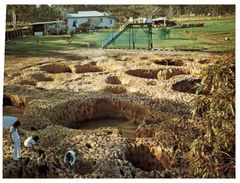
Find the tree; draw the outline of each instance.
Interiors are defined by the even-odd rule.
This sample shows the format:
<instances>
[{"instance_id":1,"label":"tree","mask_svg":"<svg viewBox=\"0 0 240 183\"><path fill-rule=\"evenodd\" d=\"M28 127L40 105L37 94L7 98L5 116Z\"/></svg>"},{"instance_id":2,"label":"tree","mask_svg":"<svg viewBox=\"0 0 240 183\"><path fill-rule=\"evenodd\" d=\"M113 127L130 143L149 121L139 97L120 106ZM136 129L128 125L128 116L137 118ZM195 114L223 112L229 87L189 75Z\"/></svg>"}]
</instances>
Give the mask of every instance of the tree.
<instances>
[{"instance_id":1,"label":"tree","mask_svg":"<svg viewBox=\"0 0 240 183\"><path fill-rule=\"evenodd\" d=\"M170 37L171 30L166 28L167 27L161 27L159 30L159 35L160 39L166 39Z\"/></svg>"},{"instance_id":2,"label":"tree","mask_svg":"<svg viewBox=\"0 0 240 183\"><path fill-rule=\"evenodd\" d=\"M201 177L235 177L235 58L234 53L230 55L225 55L220 59L216 60L214 64L210 65L204 69L201 75L202 81L198 88L197 93L206 94L197 96L192 102L192 110L194 118L198 120L198 124L202 126L202 135L192 143L190 153L189 151L190 165L190 170L194 176Z\"/></svg>"},{"instance_id":3,"label":"tree","mask_svg":"<svg viewBox=\"0 0 240 183\"><path fill-rule=\"evenodd\" d=\"M31 22L44 21L50 21L59 19L64 20L67 13L76 13L79 11L97 11L110 13L117 18L121 22L125 22L130 17L137 18L141 16L144 17L151 17L156 18L160 16L164 16L175 17L181 15L189 15L192 13L197 14L195 15L212 13L215 15L228 15L235 14L235 5L50 5L38 5L40 6L32 5L7 5L6 21L11 24L15 26L19 23L27 24ZM16 19L15 24L13 19Z\"/></svg>"},{"instance_id":4,"label":"tree","mask_svg":"<svg viewBox=\"0 0 240 183\"><path fill-rule=\"evenodd\" d=\"M12 25L15 29L17 26L17 21L21 20L22 17L24 17L24 12L23 14L25 6L23 5L7 5L7 7L6 18L7 22L11 22Z\"/></svg>"}]
</instances>

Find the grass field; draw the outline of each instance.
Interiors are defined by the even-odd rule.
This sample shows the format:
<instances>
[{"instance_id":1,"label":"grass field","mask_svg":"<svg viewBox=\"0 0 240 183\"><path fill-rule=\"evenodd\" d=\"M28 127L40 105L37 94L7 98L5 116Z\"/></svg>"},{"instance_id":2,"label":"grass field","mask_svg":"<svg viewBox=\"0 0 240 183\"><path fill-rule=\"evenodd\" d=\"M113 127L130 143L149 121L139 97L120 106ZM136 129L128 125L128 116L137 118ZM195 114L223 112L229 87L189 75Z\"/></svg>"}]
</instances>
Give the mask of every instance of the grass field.
<instances>
[{"instance_id":1,"label":"grass field","mask_svg":"<svg viewBox=\"0 0 240 183\"><path fill-rule=\"evenodd\" d=\"M164 40L160 38L158 28L153 28L153 48L160 48L189 49L216 51L227 51L235 49L235 19L226 19L224 20L201 20L205 26L203 27L179 28L179 26L171 27L170 38ZM15 51L22 52L26 51L35 52L63 51L77 49L83 47L87 47L88 43L90 47L101 48L103 40L109 36L116 30L109 29L97 32L91 33L82 33L74 35L70 42L68 42L65 35L37 37L32 36L8 42L6 42L5 48L6 52L11 51ZM136 48L147 48L147 37L143 30L139 29L136 34ZM118 38L109 48L128 48L128 30L123 35ZM229 37L231 40L225 41L224 37ZM201 22L199 21L194 21L193 23ZM191 23L189 21L185 23ZM183 23L185 22L177 22L179 23Z\"/></svg>"}]
</instances>

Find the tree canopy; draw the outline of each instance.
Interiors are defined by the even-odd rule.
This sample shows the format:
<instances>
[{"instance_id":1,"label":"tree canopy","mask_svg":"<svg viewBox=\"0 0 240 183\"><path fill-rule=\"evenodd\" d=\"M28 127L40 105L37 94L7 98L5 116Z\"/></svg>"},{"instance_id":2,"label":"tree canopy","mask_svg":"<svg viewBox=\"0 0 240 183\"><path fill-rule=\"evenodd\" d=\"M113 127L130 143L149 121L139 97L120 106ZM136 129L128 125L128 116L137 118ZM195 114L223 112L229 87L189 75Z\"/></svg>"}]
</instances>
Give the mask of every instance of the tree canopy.
<instances>
[{"instance_id":1,"label":"tree canopy","mask_svg":"<svg viewBox=\"0 0 240 183\"><path fill-rule=\"evenodd\" d=\"M76 13L79 11L100 11L110 13L114 16L120 21L124 21L130 17L136 18L140 16L145 17L150 17L154 18L162 16L175 17L183 15L227 15L231 15L235 14L235 5L50 5L39 5L41 6L33 5L7 5L6 22L12 22L14 12L16 15L16 21L26 23L42 21L50 21L59 19L60 20L64 20L67 13Z\"/></svg>"}]
</instances>

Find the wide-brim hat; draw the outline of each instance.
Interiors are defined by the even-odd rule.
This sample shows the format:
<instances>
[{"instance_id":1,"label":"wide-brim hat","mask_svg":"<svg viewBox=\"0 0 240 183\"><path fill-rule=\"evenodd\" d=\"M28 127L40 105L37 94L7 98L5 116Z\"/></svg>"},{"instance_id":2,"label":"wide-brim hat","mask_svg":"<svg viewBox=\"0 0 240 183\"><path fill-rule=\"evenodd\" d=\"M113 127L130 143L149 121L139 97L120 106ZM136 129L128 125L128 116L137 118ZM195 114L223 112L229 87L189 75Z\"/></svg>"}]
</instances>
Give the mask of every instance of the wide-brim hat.
<instances>
[{"instance_id":1,"label":"wide-brim hat","mask_svg":"<svg viewBox=\"0 0 240 183\"><path fill-rule=\"evenodd\" d=\"M17 117L11 116L3 116L3 127L10 126L11 126L19 119Z\"/></svg>"}]
</instances>

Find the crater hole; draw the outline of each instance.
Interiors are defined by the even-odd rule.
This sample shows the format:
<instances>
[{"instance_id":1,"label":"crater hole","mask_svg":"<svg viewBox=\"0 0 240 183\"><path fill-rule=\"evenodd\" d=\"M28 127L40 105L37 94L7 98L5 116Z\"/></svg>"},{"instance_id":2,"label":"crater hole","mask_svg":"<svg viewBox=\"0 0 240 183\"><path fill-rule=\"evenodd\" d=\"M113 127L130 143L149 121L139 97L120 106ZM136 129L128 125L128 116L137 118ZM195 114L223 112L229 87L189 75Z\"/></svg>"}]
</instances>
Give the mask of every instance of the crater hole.
<instances>
[{"instance_id":1,"label":"crater hole","mask_svg":"<svg viewBox=\"0 0 240 183\"><path fill-rule=\"evenodd\" d=\"M54 74L59 73L71 73L72 71L70 67L64 64L50 64L42 66L41 65L41 70L46 72Z\"/></svg>"},{"instance_id":2,"label":"crater hole","mask_svg":"<svg viewBox=\"0 0 240 183\"><path fill-rule=\"evenodd\" d=\"M136 69L134 70L130 70L126 71L127 74L133 76L142 78L153 79L157 79L157 75L159 71L160 70L150 70L140 69Z\"/></svg>"},{"instance_id":3,"label":"crater hole","mask_svg":"<svg viewBox=\"0 0 240 183\"><path fill-rule=\"evenodd\" d=\"M111 84L116 85L121 84L121 82L117 76L108 76L106 80L106 81L107 84Z\"/></svg>"},{"instance_id":4,"label":"crater hole","mask_svg":"<svg viewBox=\"0 0 240 183\"><path fill-rule=\"evenodd\" d=\"M176 60L170 59L163 59L159 60L154 60L153 62L158 65L173 66L182 66L183 65L183 61L179 59L174 59Z\"/></svg>"},{"instance_id":5,"label":"crater hole","mask_svg":"<svg viewBox=\"0 0 240 183\"><path fill-rule=\"evenodd\" d=\"M50 116L51 120L56 122L57 124L66 126L70 128L77 129L93 129L111 127L118 128L121 132L123 136L131 137L135 136L135 131L137 128L139 123L141 123L149 112L145 107L139 105L132 102L115 100L109 99L103 98L105 99L97 99L91 100L85 103L78 103L75 101L70 102L72 103L62 104L57 109L53 109L53 114Z\"/></svg>"},{"instance_id":6,"label":"crater hole","mask_svg":"<svg viewBox=\"0 0 240 183\"><path fill-rule=\"evenodd\" d=\"M100 67L96 66L96 63L92 63L88 64L80 65L75 65L74 68L76 73L80 73L95 72L99 72L103 71Z\"/></svg>"},{"instance_id":7,"label":"crater hole","mask_svg":"<svg viewBox=\"0 0 240 183\"><path fill-rule=\"evenodd\" d=\"M157 147L153 148L151 148L146 145L142 144L138 144L131 147L131 148L126 155L126 159L133 164L134 167L139 168L144 171L148 171L149 172L155 170L162 171L169 167L168 162L170 165L170 161L169 159L164 152L165 151Z\"/></svg>"},{"instance_id":8,"label":"crater hole","mask_svg":"<svg viewBox=\"0 0 240 183\"><path fill-rule=\"evenodd\" d=\"M183 92L193 94L195 94L197 89L196 86L201 83L201 80L199 79L192 79L188 80L183 80L176 83L172 85L172 89L179 92Z\"/></svg>"}]
</instances>

